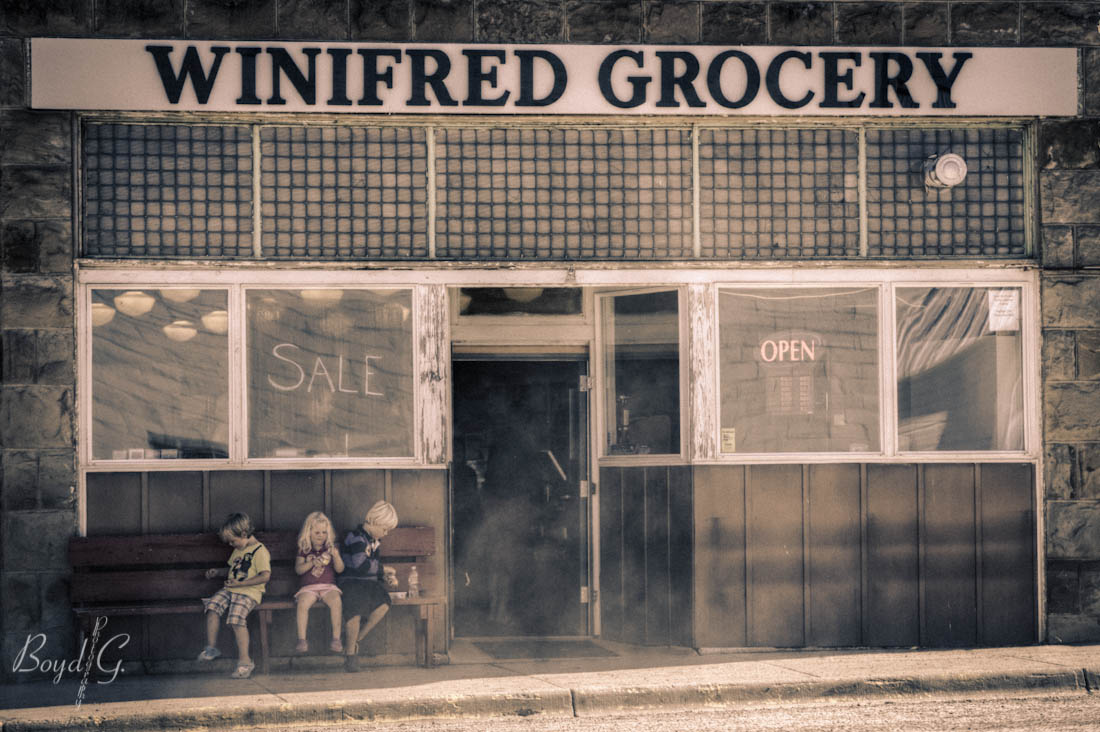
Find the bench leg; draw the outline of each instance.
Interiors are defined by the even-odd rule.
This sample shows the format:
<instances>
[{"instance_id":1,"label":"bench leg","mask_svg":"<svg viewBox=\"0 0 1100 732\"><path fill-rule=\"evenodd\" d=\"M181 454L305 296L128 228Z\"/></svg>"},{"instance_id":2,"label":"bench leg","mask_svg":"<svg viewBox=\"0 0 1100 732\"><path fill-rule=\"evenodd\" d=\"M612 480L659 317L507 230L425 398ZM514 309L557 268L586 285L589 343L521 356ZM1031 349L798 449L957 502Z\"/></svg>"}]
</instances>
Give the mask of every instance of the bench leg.
<instances>
[{"instance_id":1,"label":"bench leg","mask_svg":"<svg viewBox=\"0 0 1100 732\"><path fill-rule=\"evenodd\" d=\"M434 607L430 605L420 605L416 625L416 660L419 666L430 668L434 666L433 640L434 636Z\"/></svg>"},{"instance_id":2,"label":"bench leg","mask_svg":"<svg viewBox=\"0 0 1100 732\"><path fill-rule=\"evenodd\" d=\"M434 667L434 652L433 645L435 634L435 628L436 606L426 606L426 615L424 632L425 634L425 666L429 668Z\"/></svg>"},{"instance_id":3,"label":"bench leg","mask_svg":"<svg viewBox=\"0 0 1100 732\"><path fill-rule=\"evenodd\" d=\"M269 627L271 620L271 610L259 610L259 633L260 631L259 646L260 656L258 664L261 674L269 674Z\"/></svg>"}]
</instances>

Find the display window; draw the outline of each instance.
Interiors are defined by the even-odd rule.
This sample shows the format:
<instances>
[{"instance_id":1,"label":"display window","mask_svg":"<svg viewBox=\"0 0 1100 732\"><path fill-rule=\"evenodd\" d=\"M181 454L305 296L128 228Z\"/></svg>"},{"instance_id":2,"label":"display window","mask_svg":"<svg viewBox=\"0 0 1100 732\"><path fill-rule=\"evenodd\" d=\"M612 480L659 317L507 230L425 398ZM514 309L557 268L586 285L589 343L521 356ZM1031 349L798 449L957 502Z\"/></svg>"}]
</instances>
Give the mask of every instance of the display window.
<instances>
[{"instance_id":1,"label":"display window","mask_svg":"<svg viewBox=\"0 0 1100 732\"><path fill-rule=\"evenodd\" d=\"M90 292L92 411L91 457L96 460L225 459L229 452L229 318L226 289L177 288L95 289Z\"/></svg>"},{"instance_id":2,"label":"display window","mask_svg":"<svg viewBox=\"0 0 1100 732\"><path fill-rule=\"evenodd\" d=\"M601 327L603 339L604 391L605 399L603 421L605 434L604 453L609 456L622 455L679 454L681 450L681 418L680 318L679 291L671 290L608 295L601 298Z\"/></svg>"},{"instance_id":3,"label":"display window","mask_svg":"<svg viewBox=\"0 0 1100 732\"><path fill-rule=\"evenodd\" d=\"M717 386L716 453L720 458L757 459L800 453L836 460L839 453L900 457L929 455L1026 454L1036 418L1030 409L1037 377L1025 368L1024 354L1035 347L1027 315L1031 288L1022 282L907 282L901 271L895 277L861 273L846 284L733 284L717 286Z\"/></svg>"},{"instance_id":4,"label":"display window","mask_svg":"<svg viewBox=\"0 0 1100 732\"><path fill-rule=\"evenodd\" d=\"M898 428L899 451L1019 451L1024 449L1024 407L1021 290L1017 287L900 287L895 291Z\"/></svg>"},{"instance_id":5,"label":"display window","mask_svg":"<svg viewBox=\"0 0 1100 732\"><path fill-rule=\"evenodd\" d=\"M328 462L418 461L417 406L415 287L334 286L317 282L293 286L244 280L217 286L165 285L140 282L85 287L81 382L85 434L90 436L82 454L85 462L170 467L202 461L211 464Z\"/></svg>"},{"instance_id":6,"label":"display window","mask_svg":"<svg viewBox=\"0 0 1100 732\"><path fill-rule=\"evenodd\" d=\"M880 451L879 352L879 286L828 288L720 288L718 297L720 384L720 452L724 454L783 452L876 452Z\"/></svg>"},{"instance_id":7,"label":"display window","mask_svg":"<svg viewBox=\"0 0 1100 732\"><path fill-rule=\"evenodd\" d=\"M248 370L248 454L250 458L338 457L345 458L412 456L413 452L413 390L412 305L410 290L318 288L297 290L249 289L246 293Z\"/></svg>"}]
</instances>

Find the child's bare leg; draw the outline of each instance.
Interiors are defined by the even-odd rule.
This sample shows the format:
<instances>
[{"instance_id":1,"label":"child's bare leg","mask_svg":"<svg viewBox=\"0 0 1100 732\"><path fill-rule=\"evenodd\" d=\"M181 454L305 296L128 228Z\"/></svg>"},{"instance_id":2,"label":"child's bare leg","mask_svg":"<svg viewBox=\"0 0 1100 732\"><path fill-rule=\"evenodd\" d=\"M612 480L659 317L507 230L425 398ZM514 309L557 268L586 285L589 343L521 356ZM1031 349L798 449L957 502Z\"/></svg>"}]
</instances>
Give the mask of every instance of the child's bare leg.
<instances>
[{"instance_id":1,"label":"child's bare leg","mask_svg":"<svg viewBox=\"0 0 1100 732\"><path fill-rule=\"evenodd\" d=\"M206 626L207 646L215 646L219 627L220 616L216 613L212 611L206 611Z\"/></svg>"},{"instance_id":2,"label":"child's bare leg","mask_svg":"<svg viewBox=\"0 0 1100 732\"><path fill-rule=\"evenodd\" d=\"M363 623L356 636L348 635L348 638L356 637L356 644L363 639L381 620L389 610L389 605L383 603L369 615L365 623Z\"/></svg>"},{"instance_id":3,"label":"child's bare leg","mask_svg":"<svg viewBox=\"0 0 1100 732\"><path fill-rule=\"evenodd\" d=\"M332 631L332 637L337 640L341 637L342 613L342 606L341 593L335 590L331 590L322 597L323 602L327 605L330 610L330 615Z\"/></svg>"},{"instance_id":4,"label":"child's bare leg","mask_svg":"<svg viewBox=\"0 0 1100 732\"><path fill-rule=\"evenodd\" d=\"M251 663L249 652L249 634L247 625L232 625L237 647L238 655L238 664L243 665Z\"/></svg>"},{"instance_id":5,"label":"child's bare leg","mask_svg":"<svg viewBox=\"0 0 1100 732\"><path fill-rule=\"evenodd\" d=\"M306 639L309 609L316 603L316 595L310 592L306 592L298 596L296 609L297 629L297 637L299 641Z\"/></svg>"}]
</instances>

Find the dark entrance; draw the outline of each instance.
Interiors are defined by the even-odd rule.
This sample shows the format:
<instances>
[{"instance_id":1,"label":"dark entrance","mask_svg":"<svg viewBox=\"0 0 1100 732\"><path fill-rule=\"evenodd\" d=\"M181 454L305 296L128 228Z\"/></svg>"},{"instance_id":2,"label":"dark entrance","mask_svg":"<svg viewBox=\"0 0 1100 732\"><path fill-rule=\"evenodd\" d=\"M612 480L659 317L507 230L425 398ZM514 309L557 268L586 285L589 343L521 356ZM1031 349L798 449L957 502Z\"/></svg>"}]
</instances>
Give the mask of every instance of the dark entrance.
<instances>
[{"instance_id":1,"label":"dark entrance","mask_svg":"<svg viewBox=\"0 0 1100 732\"><path fill-rule=\"evenodd\" d=\"M588 633L588 606L581 601L588 579L588 499L582 496L582 481L587 480L587 395L580 388L587 362L581 358L566 360L556 357L552 360L455 360L454 365L454 473L452 484L454 583L454 626L456 636L578 636Z\"/></svg>"}]
</instances>

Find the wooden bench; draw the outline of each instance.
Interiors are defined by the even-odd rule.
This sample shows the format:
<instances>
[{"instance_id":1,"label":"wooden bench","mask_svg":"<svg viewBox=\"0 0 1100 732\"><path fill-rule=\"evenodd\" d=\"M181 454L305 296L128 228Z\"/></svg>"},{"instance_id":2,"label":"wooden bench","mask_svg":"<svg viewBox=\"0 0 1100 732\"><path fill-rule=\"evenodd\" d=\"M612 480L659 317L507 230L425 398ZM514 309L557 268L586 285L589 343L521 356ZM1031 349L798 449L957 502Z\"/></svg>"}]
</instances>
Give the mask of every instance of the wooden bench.
<instances>
[{"instance_id":1,"label":"wooden bench","mask_svg":"<svg viewBox=\"0 0 1100 732\"><path fill-rule=\"evenodd\" d=\"M81 635L78 646L90 635L95 617L171 615L204 612L201 599L210 596L222 586L223 578L208 579L203 575L206 569L225 566L231 550L212 533L74 537L69 542L69 558L72 569L71 601ZM384 563L397 569L399 584L393 606L416 606L416 660L422 666L434 666L433 638L446 597L433 591L435 576L427 559L435 553L435 533L433 527L397 527L384 538L381 548ZM299 584L293 566L297 551L297 532L257 532L256 536L268 548L272 559L272 576L263 600L254 612L258 617L258 668L263 674L269 671L269 632L273 611L296 609L293 595ZM422 595L416 598L400 597L407 589L407 576L413 565L417 565ZM321 602L313 606L328 611Z\"/></svg>"}]
</instances>

